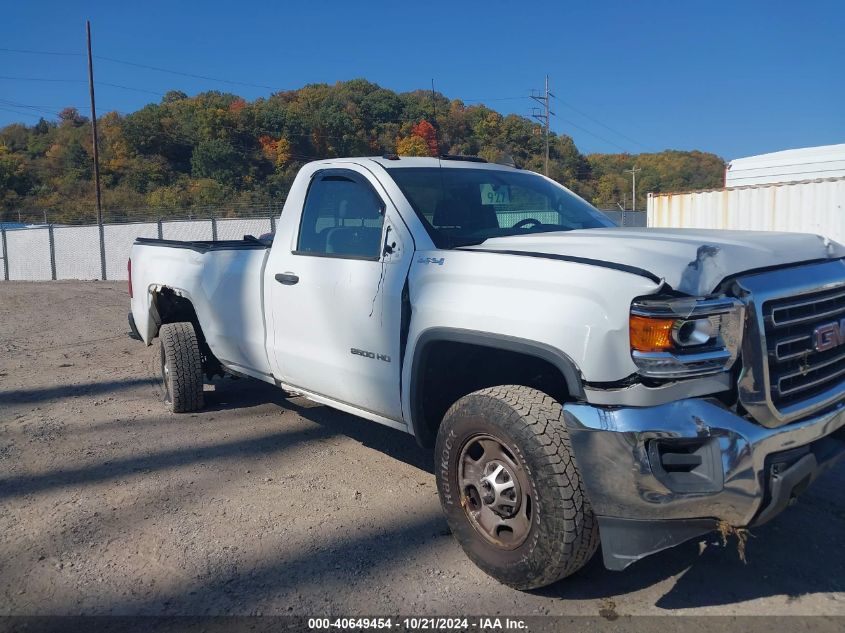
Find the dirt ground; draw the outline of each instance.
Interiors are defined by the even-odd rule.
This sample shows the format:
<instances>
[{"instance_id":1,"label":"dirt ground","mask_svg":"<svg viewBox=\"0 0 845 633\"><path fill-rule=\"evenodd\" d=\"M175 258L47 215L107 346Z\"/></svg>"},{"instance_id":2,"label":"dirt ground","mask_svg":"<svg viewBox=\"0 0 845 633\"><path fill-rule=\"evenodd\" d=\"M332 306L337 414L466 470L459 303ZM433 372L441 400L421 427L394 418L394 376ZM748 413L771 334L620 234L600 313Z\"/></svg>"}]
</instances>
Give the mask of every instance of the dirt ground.
<instances>
[{"instance_id":1,"label":"dirt ground","mask_svg":"<svg viewBox=\"0 0 845 633\"><path fill-rule=\"evenodd\" d=\"M752 532L746 565L716 537L687 544L641 561L622 573L605 571L598 556L579 574L538 592L520 593L496 583L472 565L449 534L438 503L430 455L406 435L300 399L289 399L268 385L246 380L219 380L206 387L208 408L200 414L168 414L150 381L157 369L152 350L126 336L127 297L124 282L0 282L0 614L420 614L585 615L688 614L845 615L845 464L825 476L777 520Z\"/></svg>"}]
</instances>

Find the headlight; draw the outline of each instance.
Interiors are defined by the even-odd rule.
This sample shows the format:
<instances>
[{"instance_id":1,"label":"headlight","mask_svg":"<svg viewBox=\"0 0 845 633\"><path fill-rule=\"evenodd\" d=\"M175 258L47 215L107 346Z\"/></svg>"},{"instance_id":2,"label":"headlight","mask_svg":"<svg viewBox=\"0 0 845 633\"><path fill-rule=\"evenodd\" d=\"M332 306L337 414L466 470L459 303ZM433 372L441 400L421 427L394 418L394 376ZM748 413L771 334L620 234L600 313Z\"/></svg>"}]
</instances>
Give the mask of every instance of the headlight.
<instances>
[{"instance_id":1,"label":"headlight","mask_svg":"<svg viewBox=\"0 0 845 633\"><path fill-rule=\"evenodd\" d=\"M656 378L682 378L720 372L730 368L736 360L740 348L744 318L744 305L734 298L722 297L718 298L675 298L635 300L632 306L630 320L630 341L632 357L641 375Z\"/></svg>"}]
</instances>

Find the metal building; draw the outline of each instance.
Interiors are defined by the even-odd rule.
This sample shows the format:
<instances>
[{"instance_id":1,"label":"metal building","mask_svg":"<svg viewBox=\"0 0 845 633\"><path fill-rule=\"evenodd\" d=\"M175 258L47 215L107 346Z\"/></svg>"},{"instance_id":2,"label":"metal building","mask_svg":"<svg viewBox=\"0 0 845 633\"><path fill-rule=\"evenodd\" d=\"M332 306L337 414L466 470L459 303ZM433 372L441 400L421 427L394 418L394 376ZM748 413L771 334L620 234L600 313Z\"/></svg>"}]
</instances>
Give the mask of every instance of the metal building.
<instances>
[{"instance_id":1,"label":"metal building","mask_svg":"<svg viewBox=\"0 0 845 633\"><path fill-rule=\"evenodd\" d=\"M649 227L694 228L800 232L820 234L845 244L845 144L784 151L732 160L726 171L726 187L722 189L681 193L648 194L647 221Z\"/></svg>"},{"instance_id":2,"label":"metal building","mask_svg":"<svg viewBox=\"0 0 845 633\"><path fill-rule=\"evenodd\" d=\"M845 144L838 144L781 151L732 160L727 165L725 176L725 187L731 187L801 181L845 177Z\"/></svg>"}]
</instances>

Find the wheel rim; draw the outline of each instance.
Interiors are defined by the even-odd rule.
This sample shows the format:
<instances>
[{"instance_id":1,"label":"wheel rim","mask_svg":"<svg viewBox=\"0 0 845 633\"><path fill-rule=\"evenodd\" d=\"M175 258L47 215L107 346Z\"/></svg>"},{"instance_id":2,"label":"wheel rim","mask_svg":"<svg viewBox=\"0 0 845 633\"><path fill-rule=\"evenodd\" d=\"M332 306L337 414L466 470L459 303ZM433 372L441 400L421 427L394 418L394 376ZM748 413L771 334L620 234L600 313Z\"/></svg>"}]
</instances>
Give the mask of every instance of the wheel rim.
<instances>
[{"instance_id":1,"label":"wheel rim","mask_svg":"<svg viewBox=\"0 0 845 633\"><path fill-rule=\"evenodd\" d=\"M170 392L169 385L170 371L170 366L165 354L164 347L160 346L160 362L162 381L166 402L170 402Z\"/></svg>"},{"instance_id":2,"label":"wheel rim","mask_svg":"<svg viewBox=\"0 0 845 633\"><path fill-rule=\"evenodd\" d=\"M461 492L462 505L470 522L483 538L500 549L514 549L523 543L530 532L533 507L533 500L530 495L527 474L513 454L502 441L490 435L476 435L469 438L462 449L458 464L458 482Z\"/></svg>"}]
</instances>

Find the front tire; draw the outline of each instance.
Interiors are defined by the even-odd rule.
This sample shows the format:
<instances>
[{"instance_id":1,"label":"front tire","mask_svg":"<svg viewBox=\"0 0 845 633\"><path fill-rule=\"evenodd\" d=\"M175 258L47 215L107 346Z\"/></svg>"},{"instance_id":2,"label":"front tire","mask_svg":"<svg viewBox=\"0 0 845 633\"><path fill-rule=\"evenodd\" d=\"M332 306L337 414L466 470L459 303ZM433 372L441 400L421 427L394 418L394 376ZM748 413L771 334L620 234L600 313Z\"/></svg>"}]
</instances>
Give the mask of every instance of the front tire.
<instances>
[{"instance_id":1,"label":"front tire","mask_svg":"<svg viewBox=\"0 0 845 633\"><path fill-rule=\"evenodd\" d=\"M173 412L178 413L196 411L204 406L203 389L203 364L198 340L193 326L190 322L166 323L160 328L160 358L161 374L164 398Z\"/></svg>"},{"instance_id":2,"label":"front tire","mask_svg":"<svg viewBox=\"0 0 845 633\"><path fill-rule=\"evenodd\" d=\"M436 477L441 504L452 532L470 559L486 573L507 585L522 590L542 587L574 573L588 562L598 547L598 527L573 458L560 404L545 393L523 386L507 385L477 391L458 400L447 412L439 429L436 444Z\"/></svg>"}]
</instances>

